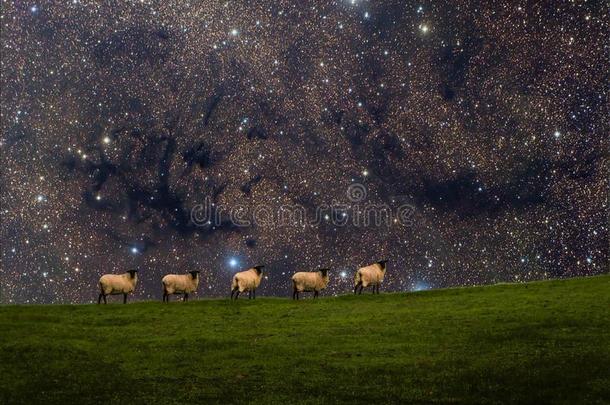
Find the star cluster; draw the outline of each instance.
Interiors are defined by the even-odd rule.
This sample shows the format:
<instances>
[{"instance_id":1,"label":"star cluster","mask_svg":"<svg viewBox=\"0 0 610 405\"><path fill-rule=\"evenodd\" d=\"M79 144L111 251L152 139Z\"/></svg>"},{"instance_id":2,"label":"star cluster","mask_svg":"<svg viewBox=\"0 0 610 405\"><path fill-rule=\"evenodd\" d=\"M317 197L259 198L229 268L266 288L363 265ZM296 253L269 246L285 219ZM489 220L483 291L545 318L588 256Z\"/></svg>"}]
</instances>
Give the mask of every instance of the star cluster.
<instances>
[{"instance_id":1,"label":"star cluster","mask_svg":"<svg viewBox=\"0 0 610 405\"><path fill-rule=\"evenodd\" d=\"M141 299L161 298L160 277L169 272L203 271L199 296L228 296L231 273L256 264L267 265L259 295L288 296L291 272L330 266L332 280L326 294L348 293L355 268L382 259L389 259L385 290L399 291L598 274L608 271L608 57L609 11L606 2L567 1L539 4L528 2L422 2L351 0L299 2L279 1L10 1L3 0L2 11L0 178L1 196L1 303L91 302L96 296L99 275L138 267L141 280L135 295ZM276 212L282 206L299 204L311 215L320 205L346 201L346 190L355 183L365 187L367 204L412 205L414 214L408 224L392 222L378 226L337 225L324 216L320 222L295 225L272 223L237 226L222 212L219 223L193 224L191 209L209 199L215 210L240 208L249 213L262 206Z\"/></svg>"}]
</instances>

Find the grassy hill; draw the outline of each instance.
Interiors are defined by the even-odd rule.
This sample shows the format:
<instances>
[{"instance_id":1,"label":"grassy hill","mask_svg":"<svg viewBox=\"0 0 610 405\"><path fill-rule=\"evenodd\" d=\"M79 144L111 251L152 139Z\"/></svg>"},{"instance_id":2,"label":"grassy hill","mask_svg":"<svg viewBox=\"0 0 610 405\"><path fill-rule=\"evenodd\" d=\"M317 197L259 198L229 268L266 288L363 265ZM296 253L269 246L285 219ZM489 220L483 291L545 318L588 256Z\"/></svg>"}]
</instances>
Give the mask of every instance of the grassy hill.
<instances>
[{"instance_id":1,"label":"grassy hill","mask_svg":"<svg viewBox=\"0 0 610 405\"><path fill-rule=\"evenodd\" d=\"M609 403L610 395L610 275L591 278L401 294L346 296L294 302L278 298L258 298L254 301L203 300L165 305L157 302L106 305L0 306L0 403L128 403L289 402L318 403L334 402L503 403Z\"/></svg>"}]
</instances>

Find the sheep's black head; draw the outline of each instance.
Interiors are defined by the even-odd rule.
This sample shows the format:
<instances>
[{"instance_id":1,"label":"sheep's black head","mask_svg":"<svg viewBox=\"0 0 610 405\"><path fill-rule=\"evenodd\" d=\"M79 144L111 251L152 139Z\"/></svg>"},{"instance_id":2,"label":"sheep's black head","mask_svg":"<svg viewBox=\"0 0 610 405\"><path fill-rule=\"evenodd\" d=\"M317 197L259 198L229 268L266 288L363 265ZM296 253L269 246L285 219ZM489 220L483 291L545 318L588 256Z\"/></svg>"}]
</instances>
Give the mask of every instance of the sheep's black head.
<instances>
[{"instance_id":1,"label":"sheep's black head","mask_svg":"<svg viewBox=\"0 0 610 405\"><path fill-rule=\"evenodd\" d=\"M327 276L330 269L326 268L323 268L318 270L320 273L321 271L322 276L325 277Z\"/></svg>"},{"instance_id":2,"label":"sheep's black head","mask_svg":"<svg viewBox=\"0 0 610 405\"><path fill-rule=\"evenodd\" d=\"M138 271L139 270L133 269L129 270L126 272L129 273L131 278L134 278L136 275Z\"/></svg>"},{"instance_id":3,"label":"sheep's black head","mask_svg":"<svg viewBox=\"0 0 610 405\"><path fill-rule=\"evenodd\" d=\"M262 274L262 269L266 266L262 265L258 265L260 266L254 266L254 268L256 271L258 275Z\"/></svg>"},{"instance_id":4,"label":"sheep's black head","mask_svg":"<svg viewBox=\"0 0 610 405\"><path fill-rule=\"evenodd\" d=\"M191 271L189 272L192 277L192 279L196 279L197 278L199 273L201 272L199 271L195 270L197 271Z\"/></svg>"},{"instance_id":5,"label":"sheep's black head","mask_svg":"<svg viewBox=\"0 0 610 405\"><path fill-rule=\"evenodd\" d=\"M386 263L389 261L387 260L381 260L377 262L381 267L383 269L387 268L386 267Z\"/></svg>"}]
</instances>

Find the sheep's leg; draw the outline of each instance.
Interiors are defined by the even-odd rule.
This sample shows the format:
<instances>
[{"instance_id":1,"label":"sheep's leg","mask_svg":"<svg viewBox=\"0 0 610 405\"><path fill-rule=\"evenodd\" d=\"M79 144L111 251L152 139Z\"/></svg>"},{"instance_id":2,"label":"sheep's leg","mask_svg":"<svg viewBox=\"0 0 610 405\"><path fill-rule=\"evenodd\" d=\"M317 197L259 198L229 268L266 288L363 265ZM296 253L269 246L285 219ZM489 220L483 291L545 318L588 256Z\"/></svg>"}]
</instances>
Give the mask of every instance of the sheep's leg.
<instances>
[{"instance_id":1,"label":"sheep's leg","mask_svg":"<svg viewBox=\"0 0 610 405\"><path fill-rule=\"evenodd\" d=\"M357 294L358 286L359 288L360 283L358 283L354 288L354 294Z\"/></svg>"},{"instance_id":2,"label":"sheep's leg","mask_svg":"<svg viewBox=\"0 0 610 405\"><path fill-rule=\"evenodd\" d=\"M127 295L125 292L123 295L124 300L123 298L123 304L126 304L127 302Z\"/></svg>"},{"instance_id":3,"label":"sheep's leg","mask_svg":"<svg viewBox=\"0 0 610 405\"><path fill-rule=\"evenodd\" d=\"M314 299L317 298L319 293L317 292L319 291L314 290Z\"/></svg>"},{"instance_id":4,"label":"sheep's leg","mask_svg":"<svg viewBox=\"0 0 610 405\"><path fill-rule=\"evenodd\" d=\"M240 294L240 291L238 290L236 291L235 300L237 300Z\"/></svg>"},{"instance_id":5,"label":"sheep's leg","mask_svg":"<svg viewBox=\"0 0 610 405\"><path fill-rule=\"evenodd\" d=\"M253 297L254 300L256 297L256 289L253 289L252 293Z\"/></svg>"},{"instance_id":6,"label":"sheep's leg","mask_svg":"<svg viewBox=\"0 0 610 405\"><path fill-rule=\"evenodd\" d=\"M378 284L377 287L377 294L380 294L380 289L379 291L380 287L380 284Z\"/></svg>"},{"instance_id":7,"label":"sheep's leg","mask_svg":"<svg viewBox=\"0 0 610 405\"><path fill-rule=\"evenodd\" d=\"M106 294L104 294L103 297L104 304L107 304Z\"/></svg>"},{"instance_id":8,"label":"sheep's leg","mask_svg":"<svg viewBox=\"0 0 610 405\"><path fill-rule=\"evenodd\" d=\"M248 299L252 299L252 291L250 290L248 290Z\"/></svg>"},{"instance_id":9,"label":"sheep's leg","mask_svg":"<svg viewBox=\"0 0 610 405\"><path fill-rule=\"evenodd\" d=\"M360 286L359 295L362 294L363 289L364 287L362 283Z\"/></svg>"},{"instance_id":10,"label":"sheep's leg","mask_svg":"<svg viewBox=\"0 0 610 405\"><path fill-rule=\"evenodd\" d=\"M100 293L98 297L98 305L100 304L102 299L103 293Z\"/></svg>"},{"instance_id":11,"label":"sheep's leg","mask_svg":"<svg viewBox=\"0 0 610 405\"><path fill-rule=\"evenodd\" d=\"M187 293L185 293L184 298L184 300L188 302L189 296L189 294Z\"/></svg>"}]
</instances>

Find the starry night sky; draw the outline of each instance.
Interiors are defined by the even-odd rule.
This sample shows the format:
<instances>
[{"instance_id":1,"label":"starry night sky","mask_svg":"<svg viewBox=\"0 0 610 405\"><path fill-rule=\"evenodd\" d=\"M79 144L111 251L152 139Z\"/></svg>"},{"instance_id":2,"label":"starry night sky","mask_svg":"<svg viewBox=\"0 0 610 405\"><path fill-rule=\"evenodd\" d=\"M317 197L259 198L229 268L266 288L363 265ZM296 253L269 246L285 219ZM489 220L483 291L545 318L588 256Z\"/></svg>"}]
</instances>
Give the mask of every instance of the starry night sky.
<instances>
[{"instance_id":1,"label":"starry night sky","mask_svg":"<svg viewBox=\"0 0 610 405\"><path fill-rule=\"evenodd\" d=\"M8 1L1 3L1 254L0 303L90 302L96 298L99 275L138 267L140 278L135 299L160 299L162 274L202 270L199 297L229 295L231 273L261 263L268 267L258 295L289 296L291 272L330 266L331 283L323 295L349 292L356 267L389 258L385 292L601 274L608 271L608 135L609 9L606 1L492 2L423 2L353 0L300 2L274 1ZM221 214L219 224L196 226L191 220L191 208L209 199L215 207L253 209L298 204L310 215L321 205L347 201L346 190L355 183L367 188L364 203L413 206L409 224L392 222L378 226L340 226L328 220L297 226L270 223L239 227Z\"/></svg>"}]
</instances>

